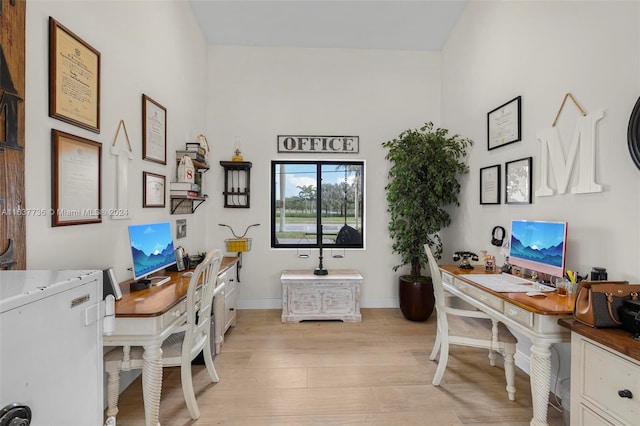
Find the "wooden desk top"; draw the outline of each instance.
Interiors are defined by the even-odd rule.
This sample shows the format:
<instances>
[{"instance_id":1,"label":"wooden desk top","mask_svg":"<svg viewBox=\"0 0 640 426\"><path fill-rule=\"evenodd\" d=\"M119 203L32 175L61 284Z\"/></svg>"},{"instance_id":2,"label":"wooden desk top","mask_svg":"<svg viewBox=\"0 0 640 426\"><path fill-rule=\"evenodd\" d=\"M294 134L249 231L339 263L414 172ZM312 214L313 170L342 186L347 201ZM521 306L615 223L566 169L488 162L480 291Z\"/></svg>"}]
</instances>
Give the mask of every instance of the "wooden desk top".
<instances>
[{"instance_id":1,"label":"wooden desk top","mask_svg":"<svg viewBox=\"0 0 640 426\"><path fill-rule=\"evenodd\" d=\"M186 271L166 271L158 274L171 277L170 281L160 286L152 286L146 289L131 292L129 286L133 280L123 281L120 285L123 297L115 303L115 313L116 317L149 317L160 316L169 310L185 297L189 284L190 278L182 276ZM229 269L239 260L238 257L232 257L226 256L222 258L219 274Z\"/></svg>"},{"instance_id":2,"label":"wooden desk top","mask_svg":"<svg viewBox=\"0 0 640 426\"><path fill-rule=\"evenodd\" d=\"M605 346L634 359L640 362L640 341L635 340L631 337L631 333L621 328L593 328L583 324L573 319L561 319L557 322L562 326L587 338L597 342Z\"/></svg>"},{"instance_id":3,"label":"wooden desk top","mask_svg":"<svg viewBox=\"0 0 640 426\"><path fill-rule=\"evenodd\" d=\"M570 295L563 297L559 296L556 292L551 292L545 293L548 297L535 297L527 296L525 292L519 293L498 293L476 283L460 278L470 285L472 285L524 309L530 312L541 315L572 315L575 302L575 295ZM455 265L440 265L439 269L455 276L463 274L492 274L501 272L488 272L484 270L484 266L474 266L474 269L462 269Z\"/></svg>"}]
</instances>

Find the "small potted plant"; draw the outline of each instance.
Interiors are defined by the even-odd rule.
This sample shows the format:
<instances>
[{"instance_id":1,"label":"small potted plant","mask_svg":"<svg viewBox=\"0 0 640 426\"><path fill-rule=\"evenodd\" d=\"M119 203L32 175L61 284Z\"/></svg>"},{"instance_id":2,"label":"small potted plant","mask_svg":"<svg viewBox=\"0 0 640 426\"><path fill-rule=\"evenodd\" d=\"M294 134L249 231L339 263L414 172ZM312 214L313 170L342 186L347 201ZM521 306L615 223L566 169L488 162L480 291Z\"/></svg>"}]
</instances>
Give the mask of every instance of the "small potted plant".
<instances>
[{"instance_id":1,"label":"small potted plant","mask_svg":"<svg viewBox=\"0 0 640 426\"><path fill-rule=\"evenodd\" d=\"M392 251L400 255L401 263L393 267L394 271L405 265L411 265L410 274L400 276L399 298L401 311L407 319L415 321L426 321L433 311L434 303L433 289L431 279L422 275L421 271L429 264L423 247L426 242L430 245L435 256L439 258L442 252L442 244L438 232L450 224L450 216L445 207L449 205L459 205L458 196L461 188L458 178L469 171L465 161L467 150L473 143L470 139L463 138L458 135L449 135L449 130L438 128L434 129L432 123L428 121L422 128L405 130L396 138L383 143L388 152L385 158L391 162L386 189L387 210L390 215L388 230L393 241Z\"/></svg>"}]
</instances>

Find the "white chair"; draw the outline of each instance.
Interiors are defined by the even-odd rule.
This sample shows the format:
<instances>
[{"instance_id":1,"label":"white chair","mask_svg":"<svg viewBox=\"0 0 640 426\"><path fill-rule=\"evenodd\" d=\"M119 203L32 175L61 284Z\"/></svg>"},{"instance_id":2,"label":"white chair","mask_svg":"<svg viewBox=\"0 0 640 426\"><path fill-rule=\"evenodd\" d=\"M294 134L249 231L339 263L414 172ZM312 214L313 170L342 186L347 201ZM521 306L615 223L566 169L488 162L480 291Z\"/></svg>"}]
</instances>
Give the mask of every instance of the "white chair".
<instances>
[{"instance_id":1,"label":"white chair","mask_svg":"<svg viewBox=\"0 0 640 426\"><path fill-rule=\"evenodd\" d=\"M222 259L222 252L217 249L209 252L204 259L196 268L189 282L186 298L186 308L185 321L162 343L162 367L169 367L181 366L181 383L186 404L190 415L192 419L198 419L200 414L196 401L192 379L191 362L202 350L207 371L213 383L219 381L213 362L211 347L211 322L213 300L216 290L217 277ZM111 418L117 416L120 379L120 371L125 371L143 368L143 348L137 346L131 347L126 346L116 348L105 354L105 369L108 374L107 395L108 401L107 416ZM154 383L153 386L157 386L159 393L161 389L161 383Z\"/></svg>"},{"instance_id":2,"label":"white chair","mask_svg":"<svg viewBox=\"0 0 640 426\"><path fill-rule=\"evenodd\" d=\"M514 358L517 340L504 324L498 322L479 310L462 309L451 306L451 300L456 297L444 290L440 271L428 244L424 245L428 257L434 291L437 316L437 333L433 349L429 358L432 362L440 352L438 366L432 382L433 386L439 386L447 366L449 351L449 345L459 345L485 348L489 349L489 360L491 366L495 366L495 352L501 352L504 356L504 366L507 385L506 389L510 400L515 400L515 373Z\"/></svg>"}]
</instances>

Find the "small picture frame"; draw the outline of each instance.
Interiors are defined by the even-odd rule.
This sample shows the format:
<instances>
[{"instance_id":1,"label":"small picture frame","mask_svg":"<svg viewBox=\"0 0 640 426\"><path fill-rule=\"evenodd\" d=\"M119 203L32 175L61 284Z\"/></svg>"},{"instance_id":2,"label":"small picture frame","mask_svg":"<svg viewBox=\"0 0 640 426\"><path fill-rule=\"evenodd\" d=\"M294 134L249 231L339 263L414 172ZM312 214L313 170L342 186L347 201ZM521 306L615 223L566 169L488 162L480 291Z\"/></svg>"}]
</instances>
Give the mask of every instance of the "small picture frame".
<instances>
[{"instance_id":1,"label":"small picture frame","mask_svg":"<svg viewBox=\"0 0 640 426\"><path fill-rule=\"evenodd\" d=\"M100 134L100 67L101 55L98 51L53 18L49 16L49 116Z\"/></svg>"},{"instance_id":2,"label":"small picture frame","mask_svg":"<svg viewBox=\"0 0 640 426\"><path fill-rule=\"evenodd\" d=\"M187 235L187 223L186 219L180 219L176 220L176 239L181 239L186 237Z\"/></svg>"},{"instance_id":3,"label":"small picture frame","mask_svg":"<svg viewBox=\"0 0 640 426\"><path fill-rule=\"evenodd\" d=\"M491 205L500 204L501 174L501 164L485 167L480 169L480 205Z\"/></svg>"},{"instance_id":4,"label":"small picture frame","mask_svg":"<svg viewBox=\"0 0 640 426\"><path fill-rule=\"evenodd\" d=\"M521 95L490 111L487 115L487 122L488 150L495 149L521 140Z\"/></svg>"},{"instance_id":5,"label":"small picture frame","mask_svg":"<svg viewBox=\"0 0 640 426\"><path fill-rule=\"evenodd\" d=\"M142 102L143 138L143 159L161 164L166 165L167 114L166 108L143 93Z\"/></svg>"},{"instance_id":6,"label":"small picture frame","mask_svg":"<svg viewBox=\"0 0 640 426\"><path fill-rule=\"evenodd\" d=\"M165 198L166 192L166 178L165 176L149 172L143 172L143 207L160 208L164 208L166 200Z\"/></svg>"},{"instance_id":7,"label":"small picture frame","mask_svg":"<svg viewBox=\"0 0 640 426\"><path fill-rule=\"evenodd\" d=\"M505 204L532 204L532 157L524 158L505 163Z\"/></svg>"}]
</instances>

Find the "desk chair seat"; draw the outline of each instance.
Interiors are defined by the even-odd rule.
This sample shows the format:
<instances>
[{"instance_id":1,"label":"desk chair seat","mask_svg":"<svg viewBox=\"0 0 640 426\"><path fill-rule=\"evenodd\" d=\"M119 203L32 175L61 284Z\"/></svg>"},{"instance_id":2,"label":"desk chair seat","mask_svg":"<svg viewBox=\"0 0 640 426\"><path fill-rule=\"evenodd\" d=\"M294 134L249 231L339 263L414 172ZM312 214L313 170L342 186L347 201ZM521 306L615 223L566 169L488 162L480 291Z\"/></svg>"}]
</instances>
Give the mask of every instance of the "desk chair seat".
<instances>
[{"instance_id":1,"label":"desk chair seat","mask_svg":"<svg viewBox=\"0 0 640 426\"><path fill-rule=\"evenodd\" d=\"M205 364L212 382L218 382L219 378L215 369L212 356L210 326L213 299L219 270L222 259L222 254L220 250L211 250L196 268L189 282L186 298L187 306L184 323L165 339L162 345L162 367L169 367L180 366L182 387L185 400L191 419L198 419L200 414L196 401L192 380L191 363L199 353L203 352ZM106 413L108 417L115 417L118 412L118 404L120 381L120 371L128 371L134 369L142 369L144 361L144 348L137 346L125 346L116 348L105 354L105 369L108 374L107 392L108 406ZM162 383L145 383L160 392Z\"/></svg>"},{"instance_id":2,"label":"desk chair seat","mask_svg":"<svg viewBox=\"0 0 640 426\"><path fill-rule=\"evenodd\" d=\"M451 302L455 297L443 289L441 274L429 246L425 243L425 251L428 257L436 302L437 324L437 333L434 345L429 359L434 361L440 353L437 369L432 382L433 386L439 386L447 366L449 351L449 345L458 345L485 348L489 350L489 360L491 366L495 366L495 352L504 354L504 366L507 385L506 389L510 400L515 400L515 371L514 358L517 340L504 324L498 322L479 310L454 308Z\"/></svg>"}]
</instances>

